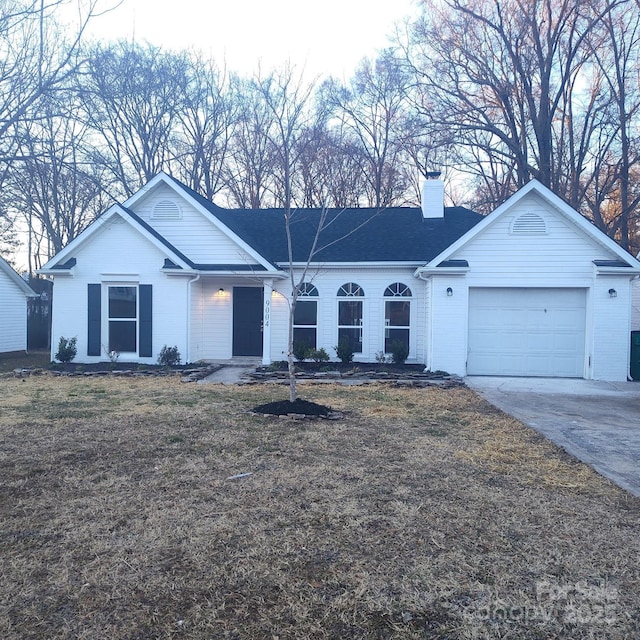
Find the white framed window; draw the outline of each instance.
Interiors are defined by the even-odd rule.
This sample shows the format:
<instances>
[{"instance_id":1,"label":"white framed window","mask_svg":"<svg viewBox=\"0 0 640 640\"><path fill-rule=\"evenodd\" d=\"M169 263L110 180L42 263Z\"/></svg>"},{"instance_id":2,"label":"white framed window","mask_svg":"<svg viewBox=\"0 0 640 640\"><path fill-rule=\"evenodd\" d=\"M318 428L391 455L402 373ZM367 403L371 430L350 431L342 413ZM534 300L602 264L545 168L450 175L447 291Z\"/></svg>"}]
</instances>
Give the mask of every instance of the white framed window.
<instances>
[{"instance_id":1,"label":"white framed window","mask_svg":"<svg viewBox=\"0 0 640 640\"><path fill-rule=\"evenodd\" d=\"M348 342L351 348L354 353L362 353L363 347L363 306L364 290L357 283L349 282L342 285L338 290L338 345L342 342Z\"/></svg>"},{"instance_id":2,"label":"white framed window","mask_svg":"<svg viewBox=\"0 0 640 640\"><path fill-rule=\"evenodd\" d=\"M298 290L298 296L294 312L293 325L293 339L294 345L301 344L305 344L307 348L313 349L317 349L317 299L319 295L317 288L310 283L303 283Z\"/></svg>"},{"instance_id":3,"label":"white framed window","mask_svg":"<svg viewBox=\"0 0 640 640\"><path fill-rule=\"evenodd\" d=\"M138 349L137 339L138 335L138 285L108 285L107 290L108 352L127 353L136 353Z\"/></svg>"},{"instance_id":4,"label":"white framed window","mask_svg":"<svg viewBox=\"0 0 640 640\"><path fill-rule=\"evenodd\" d=\"M384 292L385 304L385 325L384 348L385 353L392 353L394 342L399 342L405 347L408 354L410 347L410 333L411 301L412 293L409 287L403 283L397 282L388 286Z\"/></svg>"}]
</instances>

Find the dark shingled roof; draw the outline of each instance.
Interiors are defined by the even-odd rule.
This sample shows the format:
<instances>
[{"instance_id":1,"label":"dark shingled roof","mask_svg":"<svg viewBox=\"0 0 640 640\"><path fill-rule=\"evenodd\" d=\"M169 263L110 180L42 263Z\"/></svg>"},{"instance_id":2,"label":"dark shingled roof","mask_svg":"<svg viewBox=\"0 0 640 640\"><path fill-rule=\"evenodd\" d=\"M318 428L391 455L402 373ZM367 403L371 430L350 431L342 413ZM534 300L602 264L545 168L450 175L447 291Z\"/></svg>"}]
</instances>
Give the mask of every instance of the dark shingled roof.
<instances>
[{"instance_id":1,"label":"dark shingled roof","mask_svg":"<svg viewBox=\"0 0 640 640\"><path fill-rule=\"evenodd\" d=\"M446 207L443 219L424 219L420 208L393 207L388 209L354 208L329 210L327 218L330 222L323 230L318 245L319 249L313 262L406 262L427 263L483 219L481 215L463 207ZM271 263L283 263L289 261L283 209L225 209L215 205L175 179L176 184L196 200L209 212L235 233ZM322 209L294 209L291 220L292 243L295 263L307 260Z\"/></svg>"}]
</instances>

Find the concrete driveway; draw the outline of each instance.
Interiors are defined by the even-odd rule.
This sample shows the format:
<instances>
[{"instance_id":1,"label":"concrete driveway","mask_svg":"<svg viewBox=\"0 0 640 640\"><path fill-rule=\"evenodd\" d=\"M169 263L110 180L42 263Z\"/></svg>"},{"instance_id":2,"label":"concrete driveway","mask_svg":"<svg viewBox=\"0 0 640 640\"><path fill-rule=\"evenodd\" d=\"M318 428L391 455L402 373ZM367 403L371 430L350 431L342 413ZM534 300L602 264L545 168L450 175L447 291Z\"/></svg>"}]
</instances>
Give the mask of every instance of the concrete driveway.
<instances>
[{"instance_id":1,"label":"concrete driveway","mask_svg":"<svg viewBox=\"0 0 640 640\"><path fill-rule=\"evenodd\" d=\"M478 392L490 403L528 425L623 488L640 497L640 382L607 382L572 379L480 377L465 377L467 386Z\"/></svg>"}]
</instances>

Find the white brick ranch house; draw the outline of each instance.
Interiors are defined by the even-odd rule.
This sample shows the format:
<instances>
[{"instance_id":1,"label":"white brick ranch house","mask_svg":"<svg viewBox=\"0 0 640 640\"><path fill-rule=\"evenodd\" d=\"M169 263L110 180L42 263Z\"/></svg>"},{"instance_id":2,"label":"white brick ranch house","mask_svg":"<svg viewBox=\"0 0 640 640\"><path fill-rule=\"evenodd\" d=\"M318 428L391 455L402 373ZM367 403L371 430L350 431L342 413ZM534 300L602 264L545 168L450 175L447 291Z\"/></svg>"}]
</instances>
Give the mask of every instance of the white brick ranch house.
<instances>
[{"instance_id":1,"label":"white brick ranch house","mask_svg":"<svg viewBox=\"0 0 640 640\"><path fill-rule=\"evenodd\" d=\"M553 376L626 381L629 371L632 281L640 275L640 262L539 183L532 181L486 218L462 207L444 208L442 181L426 180L421 208L357 209L330 212L335 220L322 236L320 245L329 245L315 257L295 313L295 337L334 356L340 338L352 340L356 361L371 362L396 339L409 346L409 362L423 363L427 368L463 375ZM39 271L54 278L52 352L61 336L78 338L78 362L106 361L108 351L119 351L120 360L154 364L162 347L177 345L184 362L252 356L266 363L286 359L289 285L289 263L282 210L231 210L216 206L166 174L159 174L125 203L113 206ZM296 210L292 224L294 269L306 261L319 210Z\"/></svg>"}]
</instances>

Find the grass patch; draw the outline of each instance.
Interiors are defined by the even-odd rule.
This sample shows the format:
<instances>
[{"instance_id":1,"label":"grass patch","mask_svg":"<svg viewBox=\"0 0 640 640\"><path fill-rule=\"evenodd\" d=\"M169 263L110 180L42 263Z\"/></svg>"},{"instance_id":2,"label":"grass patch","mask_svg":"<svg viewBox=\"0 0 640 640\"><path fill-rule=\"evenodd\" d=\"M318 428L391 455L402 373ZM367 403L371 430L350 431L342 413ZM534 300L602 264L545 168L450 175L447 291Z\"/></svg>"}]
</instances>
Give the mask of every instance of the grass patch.
<instances>
[{"instance_id":1,"label":"grass patch","mask_svg":"<svg viewBox=\"0 0 640 640\"><path fill-rule=\"evenodd\" d=\"M276 386L183 385L171 378L85 381L42 377L4 381L0 405L0 638L50 638L289 638L451 638L630 638L639 636L640 503L524 426L496 410L467 389L395 389L385 386L304 386L304 397L344 413L339 421L302 421L247 414L251 407L283 399L287 390Z\"/></svg>"}]
</instances>

